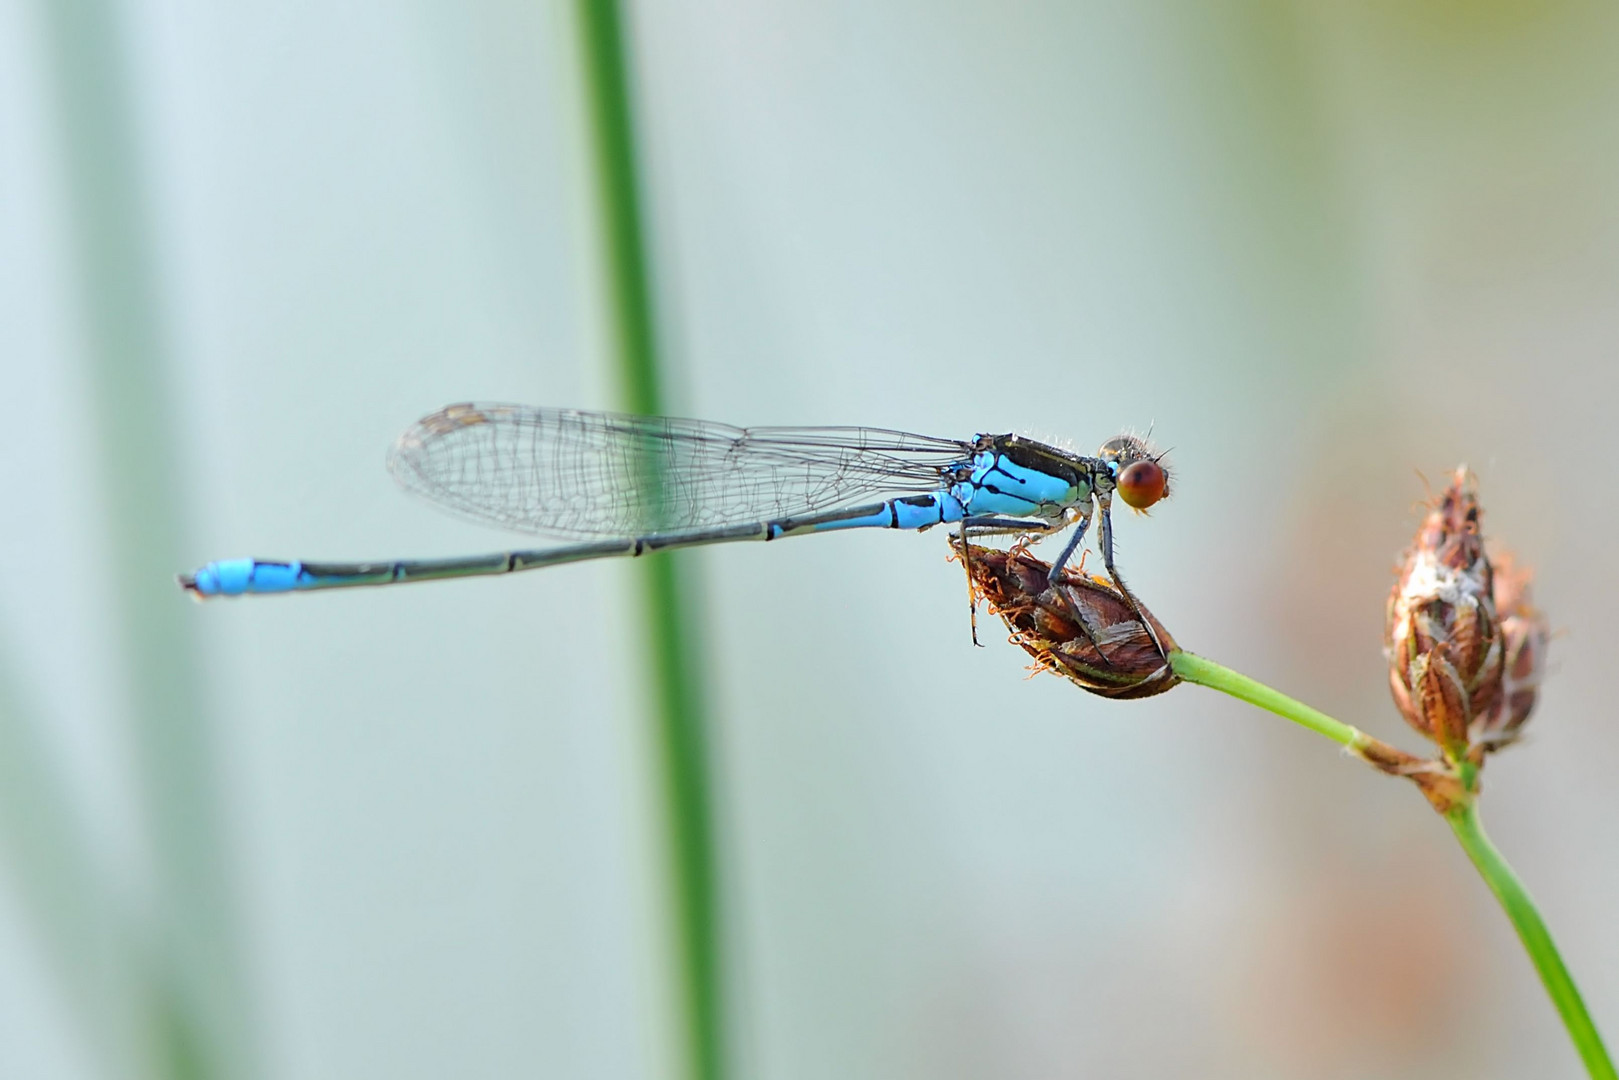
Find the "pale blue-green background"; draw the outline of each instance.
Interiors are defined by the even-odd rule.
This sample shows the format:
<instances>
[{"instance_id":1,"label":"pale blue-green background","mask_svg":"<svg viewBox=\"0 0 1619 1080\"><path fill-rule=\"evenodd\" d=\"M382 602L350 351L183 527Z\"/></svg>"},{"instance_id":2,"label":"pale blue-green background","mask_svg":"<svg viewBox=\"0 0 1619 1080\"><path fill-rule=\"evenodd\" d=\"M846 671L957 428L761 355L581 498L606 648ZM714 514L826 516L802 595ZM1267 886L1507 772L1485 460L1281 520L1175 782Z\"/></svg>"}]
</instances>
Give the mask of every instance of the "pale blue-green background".
<instances>
[{"instance_id":1,"label":"pale blue-green background","mask_svg":"<svg viewBox=\"0 0 1619 1080\"><path fill-rule=\"evenodd\" d=\"M231 555L363 558L488 551L525 541L455 521L397 492L381 467L390 438L418 415L463 398L609 407L574 32L566 5L112 3L90 15L125 64L105 71L48 0L0 5L0 343L8 415L0 433L0 747L38 749L0 805L0 1076L142 1076L144 964L155 955L246 1077L666 1076L672 1040L654 799L628 565L579 566L505 580L195 606L114 586ZM1602 4L726 3L635 4L633 40L658 293L678 412L741 423L863 423L954 435L1013 429L1087 448L1131 425L1174 447L1176 496L1150 517L1119 523L1121 565L1179 640L1414 748L1387 700L1379 639L1385 590L1426 488L1461 460L1479 471L1489 530L1538 568L1537 596L1561 634L1531 739L1489 767L1485 810L1494 835L1540 899L1600 1025L1619 1038L1619 730L1613 715L1619 274L1619 11ZM1299 730L1193 687L1145 703L1104 703L1025 666L991 623L975 651L942 537L877 533L708 551L690 560L705 581L739 1077L1574 1077L1577 1063L1508 926L1443 827L1415 796ZM108 441L107 363L86 330L109 289L86 286L86 210L107 184L137 210L143 246L128 284L150 327L169 456ZM165 746L133 719L137 664L186 673L195 798L163 817ZM62 91L107 78L129 126L122 166L88 179L70 147L97 143ZM159 489L172 552L132 563L114 503L132 475Z\"/></svg>"}]
</instances>

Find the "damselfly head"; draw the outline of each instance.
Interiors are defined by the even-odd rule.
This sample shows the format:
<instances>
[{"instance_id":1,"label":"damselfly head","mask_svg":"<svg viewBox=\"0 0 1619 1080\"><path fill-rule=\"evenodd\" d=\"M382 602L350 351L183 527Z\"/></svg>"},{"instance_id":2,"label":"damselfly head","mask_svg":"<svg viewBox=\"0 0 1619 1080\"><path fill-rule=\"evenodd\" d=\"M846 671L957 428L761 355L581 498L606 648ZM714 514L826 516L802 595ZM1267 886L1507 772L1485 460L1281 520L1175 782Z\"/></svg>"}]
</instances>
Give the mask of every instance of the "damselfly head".
<instances>
[{"instance_id":1,"label":"damselfly head","mask_svg":"<svg viewBox=\"0 0 1619 1080\"><path fill-rule=\"evenodd\" d=\"M1142 437L1126 434L1113 438L1102 446L1100 453L1103 458L1115 465L1115 482L1118 495L1128 505L1137 510L1144 511L1170 495L1170 471L1163 454Z\"/></svg>"}]
</instances>

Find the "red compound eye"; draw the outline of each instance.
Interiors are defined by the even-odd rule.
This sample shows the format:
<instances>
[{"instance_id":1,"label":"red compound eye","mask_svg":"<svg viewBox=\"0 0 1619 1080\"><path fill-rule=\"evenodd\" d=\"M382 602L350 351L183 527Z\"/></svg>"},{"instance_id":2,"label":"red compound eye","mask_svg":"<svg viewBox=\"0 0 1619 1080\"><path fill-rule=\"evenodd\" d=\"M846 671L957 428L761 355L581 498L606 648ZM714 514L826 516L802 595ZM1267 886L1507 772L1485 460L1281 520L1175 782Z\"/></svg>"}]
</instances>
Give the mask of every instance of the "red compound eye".
<instances>
[{"instance_id":1,"label":"red compound eye","mask_svg":"<svg viewBox=\"0 0 1619 1080\"><path fill-rule=\"evenodd\" d=\"M1137 510L1146 510L1166 496L1168 487L1168 476L1165 470L1157 461L1146 459L1134 462L1123 469L1118 476L1116 484L1117 493L1126 504Z\"/></svg>"}]
</instances>

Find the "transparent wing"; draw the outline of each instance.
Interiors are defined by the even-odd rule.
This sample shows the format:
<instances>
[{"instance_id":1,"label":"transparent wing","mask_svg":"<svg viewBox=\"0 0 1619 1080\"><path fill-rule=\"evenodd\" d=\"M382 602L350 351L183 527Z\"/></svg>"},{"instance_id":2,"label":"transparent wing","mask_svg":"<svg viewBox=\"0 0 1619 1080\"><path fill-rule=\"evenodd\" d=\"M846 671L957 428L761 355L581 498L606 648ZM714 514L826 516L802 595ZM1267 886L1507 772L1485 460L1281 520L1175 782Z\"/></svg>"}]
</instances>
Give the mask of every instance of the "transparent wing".
<instances>
[{"instance_id":1,"label":"transparent wing","mask_svg":"<svg viewBox=\"0 0 1619 1080\"><path fill-rule=\"evenodd\" d=\"M652 532L720 527L813 513L848 504L937 489L943 472L971 455L972 444L887 430L850 427L738 427L701 421L502 404L456 404L422 419L401 435L389 455L389 470L404 487L470 518L518 530L569 538L626 537Z\"/></svg>"}]
</instances>

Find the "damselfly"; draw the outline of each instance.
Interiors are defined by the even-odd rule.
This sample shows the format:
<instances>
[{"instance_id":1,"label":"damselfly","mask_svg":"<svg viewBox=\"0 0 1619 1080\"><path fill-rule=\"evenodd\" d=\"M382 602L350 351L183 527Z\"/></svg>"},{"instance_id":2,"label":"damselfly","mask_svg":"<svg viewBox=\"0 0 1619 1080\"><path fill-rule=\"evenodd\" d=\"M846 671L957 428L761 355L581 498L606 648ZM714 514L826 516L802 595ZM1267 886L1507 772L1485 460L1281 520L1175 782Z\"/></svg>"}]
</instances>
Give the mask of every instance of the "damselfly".
<instances>
[{"instance_id":1,"label":"damselfly","mask_svg":"<svg viewBox=\"0 0 1619 1080\"><path fill-rule=\"evenodd\" d=\"M770 540L849 528L924 529L957 523L963 536L1016 533L1040 536L1075 527L1051 570L1054 579L1077 550L1094 516L1099 516L1099 546L1108 574L1128 597L1112 560L1112 495L1141 510L1169 495L1169 473L1145 440L1128 434L1110 440L1091 458L1011 434L984 435L965 441L861 427L737 427L701 421L503 404L454 404L424 418L401 434L388 456L389 470L404 487L478 522L584 542L566 546L455 558L350 563L237 559L212 562L178 581L196 597L289 592L510 573L566 563L731 541Z\"/></svg>"}]
</instances>

